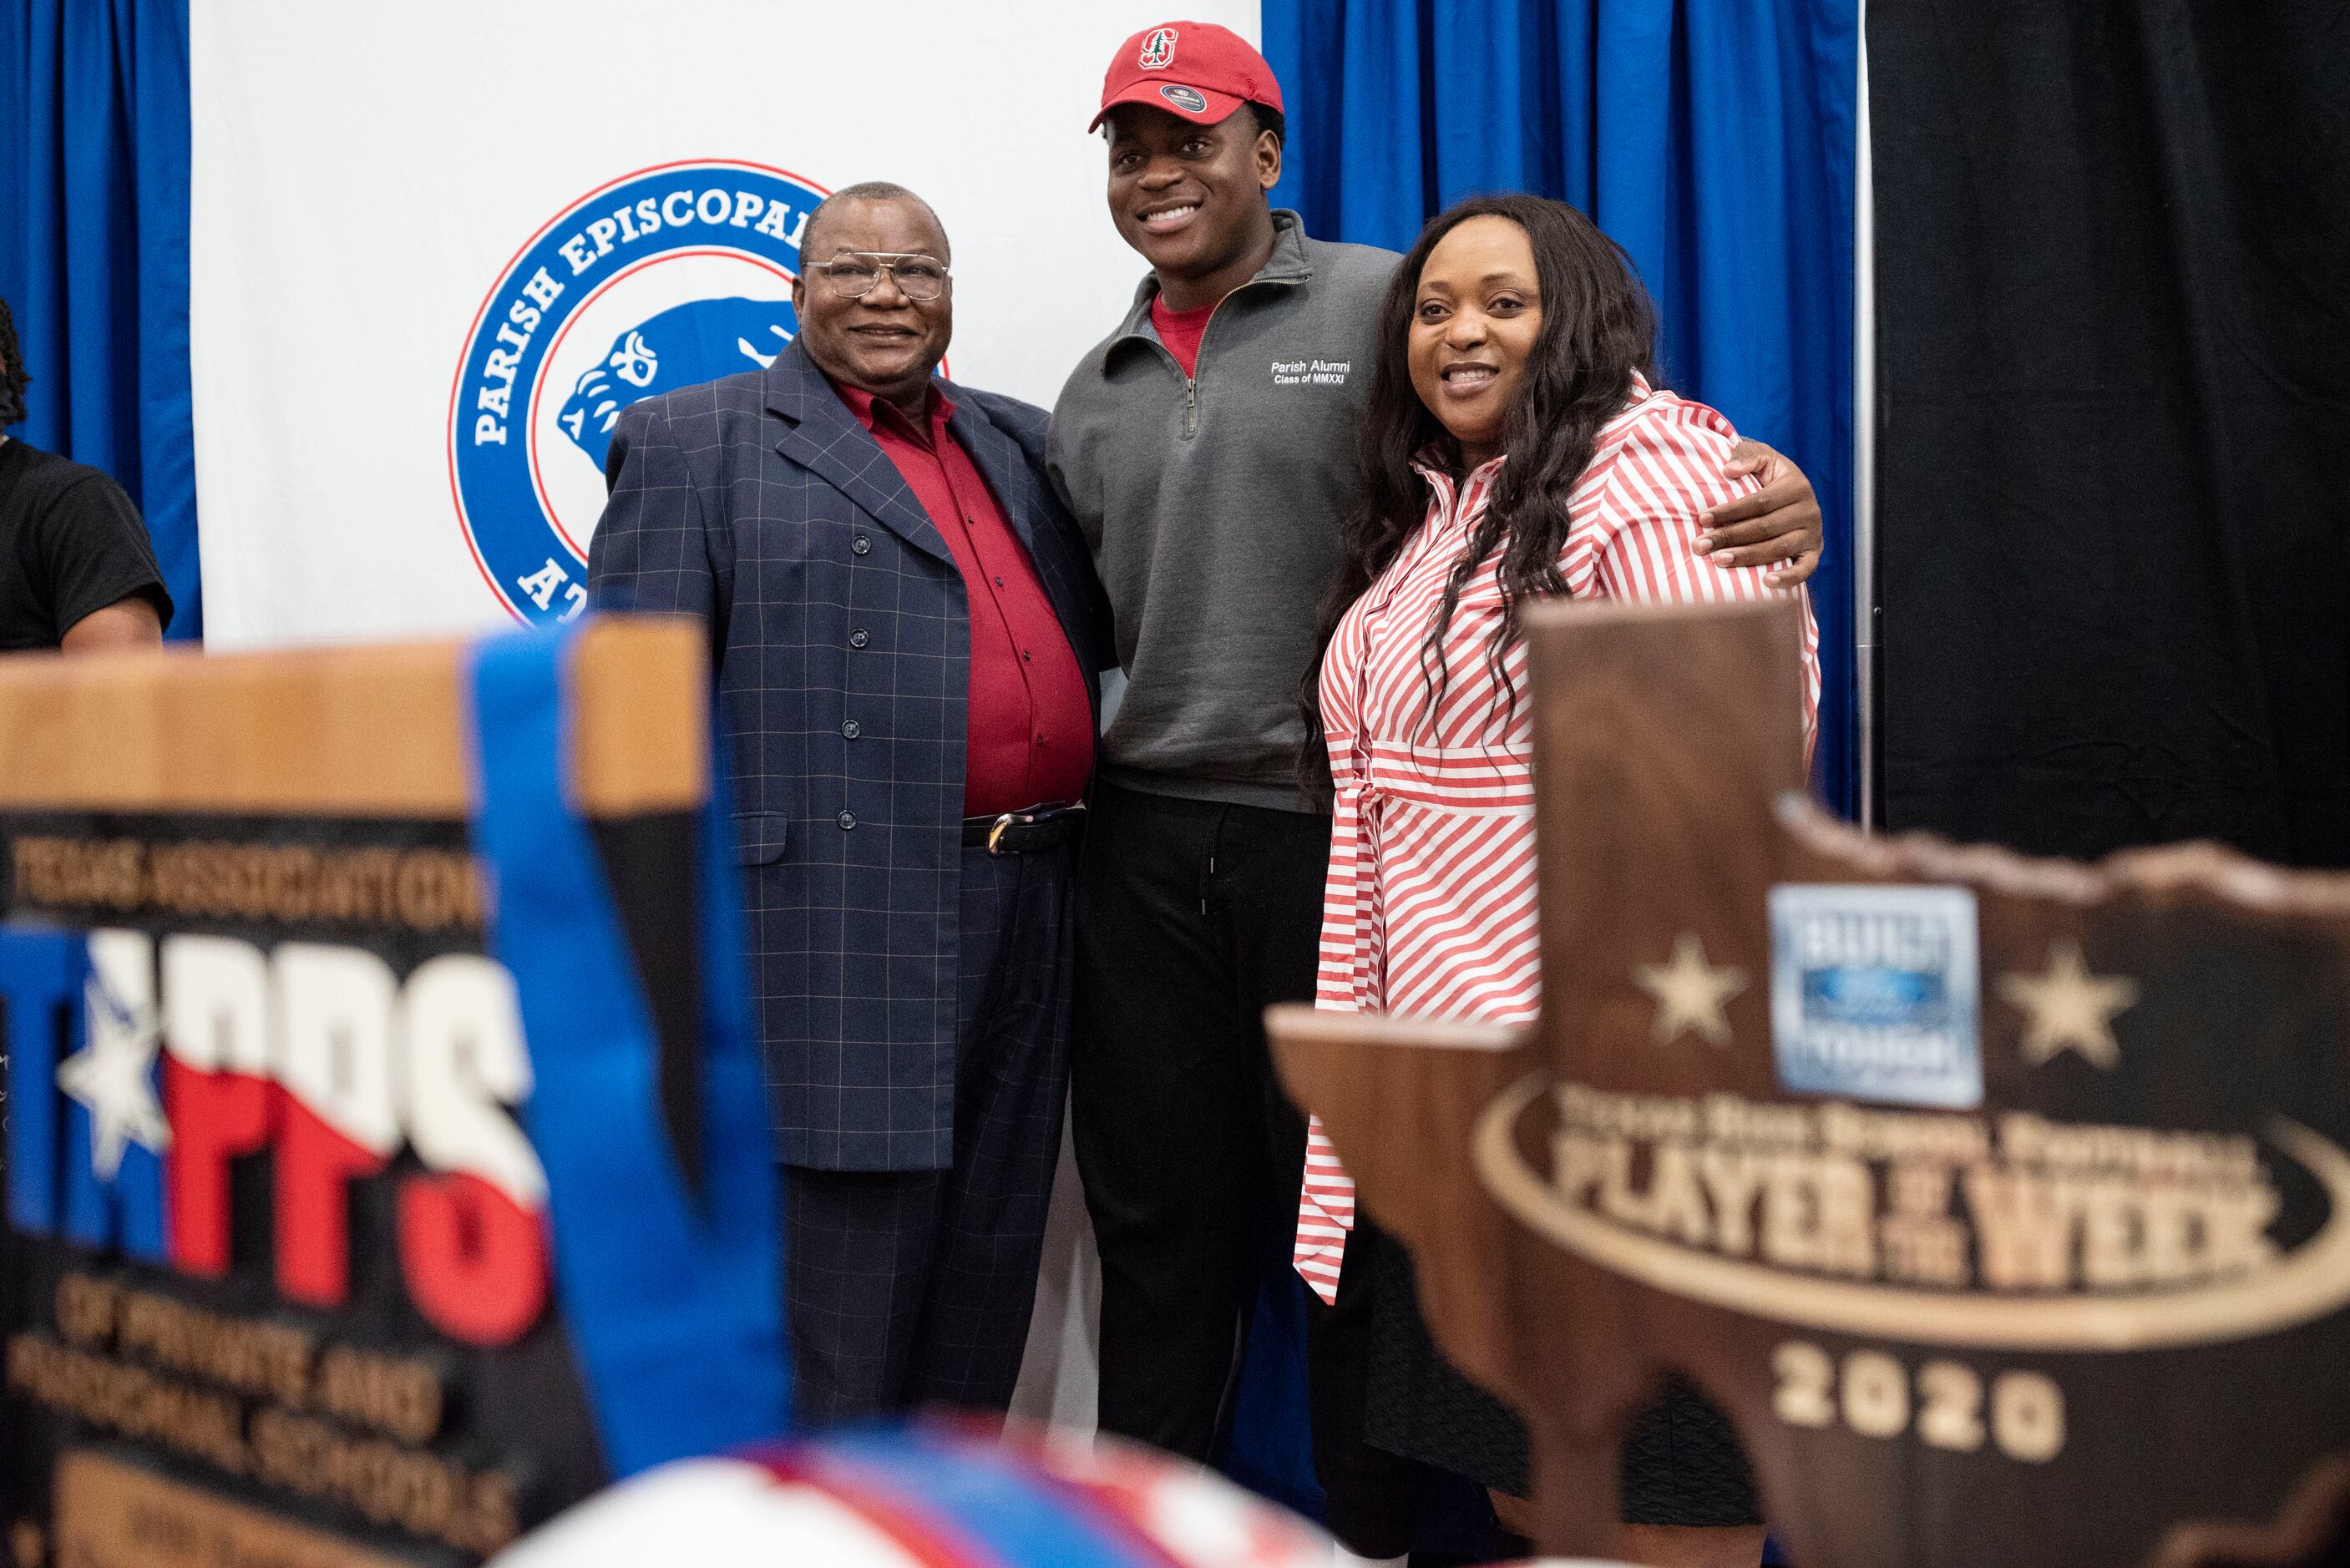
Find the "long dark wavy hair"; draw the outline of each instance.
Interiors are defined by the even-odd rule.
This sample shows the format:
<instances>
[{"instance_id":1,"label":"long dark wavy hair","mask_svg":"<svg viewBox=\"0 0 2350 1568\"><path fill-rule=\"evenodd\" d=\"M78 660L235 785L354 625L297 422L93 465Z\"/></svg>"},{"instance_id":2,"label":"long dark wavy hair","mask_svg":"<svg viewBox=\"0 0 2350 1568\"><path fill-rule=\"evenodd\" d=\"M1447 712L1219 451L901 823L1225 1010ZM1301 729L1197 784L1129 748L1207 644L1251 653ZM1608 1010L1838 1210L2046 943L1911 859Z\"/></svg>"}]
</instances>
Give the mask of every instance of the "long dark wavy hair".
<instances>
[{"instance_id":1,"label":"long dark wavy hair","mask_svg":"<svg viewBox=\"0 0 2350 1568\"><path fill-rule=\"evenodd\" d=\"M1425 518L1429 493L1411 460L1430 447L1456 472L1463 466L1458 444L1421 400L1411 382L1407 352L1421 272L1432 250L1453 227L1482 215L1509 219L1527 234L1535 265L1543 322L1504 428L1505 462L1490 503L1451 574L1420 651L1431 723L1445 690L1440 648L1461 594L1480 565L1506 538L1495 569L1506 609L1487 652L1513 718L1518 695L1503 663L1524 600L1565 591L1558 564L1570 526L1568 497L1593 457L1597 432L1624 405L1636 370L1654 382L1655 312L1626 254L1583 213L1562 202L1515 194L1468 199L1429 222L1382 299L1369 403L1357 427L1357 457L1361 500L1341 524L1342 563L1320 609L1316 659L1305 680L1308 778L1323 780L1326 759L1317 704L1320 661L1343 615L1395 558Z\"/></svg>"}]
</instances>

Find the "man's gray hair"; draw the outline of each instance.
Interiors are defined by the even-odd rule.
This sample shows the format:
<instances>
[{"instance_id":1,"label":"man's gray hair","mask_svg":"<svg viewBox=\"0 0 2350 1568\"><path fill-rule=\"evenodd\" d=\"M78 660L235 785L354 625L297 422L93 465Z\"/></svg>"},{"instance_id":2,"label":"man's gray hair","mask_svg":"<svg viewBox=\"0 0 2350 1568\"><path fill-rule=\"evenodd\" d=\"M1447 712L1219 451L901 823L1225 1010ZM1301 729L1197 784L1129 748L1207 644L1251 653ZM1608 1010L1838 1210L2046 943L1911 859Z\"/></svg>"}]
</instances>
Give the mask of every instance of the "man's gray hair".
<instances>
[{"instance_id":1,"label":"man's gray hair","mask_svg":"<svg viewBox=\"0 0 2350 1568\"><path fill-rule=\"evenodd\" d=\"M818 204L812 213L803 236L803 254L812 259L824 259L815 252L814 240L828 211L839 202L910 201L928 213L939 230L943 248L949 248L943 223L931 204L917 193L893 182L868 180L837 190ZM951 254L943 254L938 259L951 262Z\"/></svg>"}]
</instances>

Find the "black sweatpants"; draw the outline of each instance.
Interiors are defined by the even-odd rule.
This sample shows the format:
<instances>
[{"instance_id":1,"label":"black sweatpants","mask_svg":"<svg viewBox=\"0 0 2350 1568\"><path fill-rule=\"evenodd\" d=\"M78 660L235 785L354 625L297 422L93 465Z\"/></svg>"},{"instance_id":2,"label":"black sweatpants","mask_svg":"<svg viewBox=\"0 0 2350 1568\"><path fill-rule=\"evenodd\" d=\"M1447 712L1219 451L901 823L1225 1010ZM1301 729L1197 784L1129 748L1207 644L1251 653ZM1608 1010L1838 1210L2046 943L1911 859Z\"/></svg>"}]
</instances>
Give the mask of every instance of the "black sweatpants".
<instances>
[{"instance_id":1,"label":"black sweatpants","mask_svg":"<svg viewBox=\"0 0 2350 1568\"><path fill-rule=\"evenodd\" d=\"M1287 1251L1271 1240L1294 1235L1304 1152L1304 1119L1281 1093L1269 1058L1261 1013L1269 1003L1313 998L1330 826L1324 815L1180 799L1097 784L1077 881L1072 1098L1075 1147L1102 1262L1099 1413L1102 1428L1202 1460L1215 1440L1246 1319L1267 1257Z\"/></svg>"}]
</instances>

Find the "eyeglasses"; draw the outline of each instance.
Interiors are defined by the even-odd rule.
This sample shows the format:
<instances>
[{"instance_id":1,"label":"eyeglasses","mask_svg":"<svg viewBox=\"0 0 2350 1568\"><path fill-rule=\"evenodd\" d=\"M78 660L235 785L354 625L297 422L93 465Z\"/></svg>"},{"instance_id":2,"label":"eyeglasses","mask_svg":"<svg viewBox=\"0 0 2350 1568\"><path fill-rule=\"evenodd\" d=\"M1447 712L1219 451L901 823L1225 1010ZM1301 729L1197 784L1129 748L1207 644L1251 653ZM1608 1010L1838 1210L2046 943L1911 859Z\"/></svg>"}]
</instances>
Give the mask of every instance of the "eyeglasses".
<instances>
[{"instance_id":1,"label":"eyeglasses","mask_svg":"<svg viewBox=\"0 0 2350 1568\"><path fill-rule=\"evenodd\" d=\"M876 287L884 273L891 276L900 293L910 301L926 302L938 298L945 289L951 270L936 257L918 253L875 253L847 252L830 262L813 265L809 269L822 275L833 293L846 298L860 298Z\"/></svg>"}]
</instances>

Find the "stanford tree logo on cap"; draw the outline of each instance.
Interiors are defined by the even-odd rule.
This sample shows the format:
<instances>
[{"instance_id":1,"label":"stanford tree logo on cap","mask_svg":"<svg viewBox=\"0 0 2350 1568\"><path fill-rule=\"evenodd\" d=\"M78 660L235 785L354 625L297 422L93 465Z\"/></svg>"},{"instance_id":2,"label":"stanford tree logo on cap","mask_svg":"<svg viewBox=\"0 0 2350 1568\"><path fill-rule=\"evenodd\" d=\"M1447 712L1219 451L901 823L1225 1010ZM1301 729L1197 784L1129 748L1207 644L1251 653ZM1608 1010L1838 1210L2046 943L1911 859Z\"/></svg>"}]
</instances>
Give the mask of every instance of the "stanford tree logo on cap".
<instances>
[{"instance_id":1,"label":"stanford tree logo on cap","mask_svg":"<svg viewBox=\"0 0 2350 1568\"><path fill-rule=\"evenodd\" d=\"M1280 88L1268 64L1251 44L1230 29L1209 23L1169 22L1137 30L1118 46L1106 71L1099 108L1087 128L1090 134L1118 104L1139 104L1167 109L1201 123L1219 122L1250 102L1278 112L1282 108ZM1181 45L1181 65L1177 67L1178 44ZM1180 82L1168 79L1180 68Z\"/></svg>"}]
</instances>

